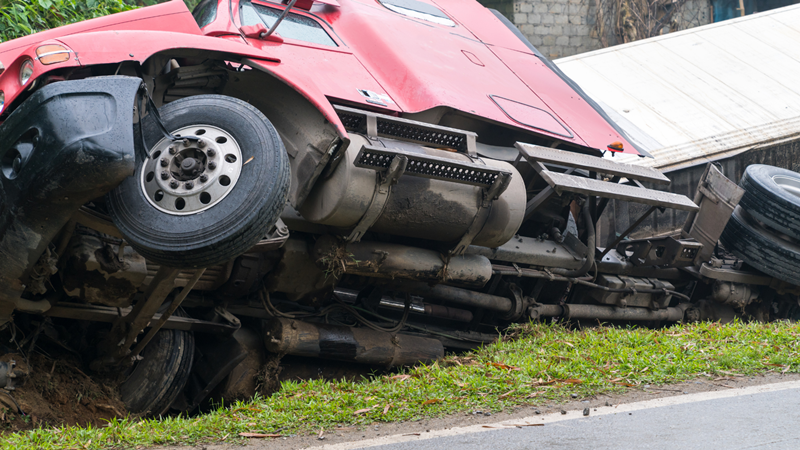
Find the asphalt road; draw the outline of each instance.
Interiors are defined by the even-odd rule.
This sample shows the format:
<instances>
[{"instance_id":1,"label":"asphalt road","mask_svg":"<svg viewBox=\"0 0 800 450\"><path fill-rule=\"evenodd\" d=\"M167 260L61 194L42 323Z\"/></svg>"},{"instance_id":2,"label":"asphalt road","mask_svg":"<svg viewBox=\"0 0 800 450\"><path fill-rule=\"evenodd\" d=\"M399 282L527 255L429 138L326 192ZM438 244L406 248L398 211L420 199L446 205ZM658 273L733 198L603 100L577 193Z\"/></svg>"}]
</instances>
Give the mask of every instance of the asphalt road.
<instances>
[{"instance_id":1,"label":"asphalt road","mask_svg":"<svg viewBox=\"0 0 800 450\"><path fill-rule=\"evenodd\" d=\"M800 382L791 382L672 397L636 403L593 409L587 418L580 411L536 416L494 424L473 426L420 434L389 436L368 441L354 442L323 446L324 450L345 450L361 448L380 450L418 450L451 449L465 450L492 449L514 450L519 449L711 449L800 449Z\"/></svg>"}]
</instances>

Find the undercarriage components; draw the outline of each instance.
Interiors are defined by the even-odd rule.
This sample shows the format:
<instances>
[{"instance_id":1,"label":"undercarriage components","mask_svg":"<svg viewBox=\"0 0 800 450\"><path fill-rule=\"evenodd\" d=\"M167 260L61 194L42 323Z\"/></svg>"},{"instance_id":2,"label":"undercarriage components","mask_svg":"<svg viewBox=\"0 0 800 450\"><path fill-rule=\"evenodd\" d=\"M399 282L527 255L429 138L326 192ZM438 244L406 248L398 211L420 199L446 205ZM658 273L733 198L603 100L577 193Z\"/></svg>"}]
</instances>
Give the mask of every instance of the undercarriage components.
<instances>
[{"instance_id":1,"label":"undercarriage components","mask_svg":"<svg viewBox=\"0 0 800 450\"><path fill-rule=\"evenodd\" d=\"M467 323L471 322L473 318L472 312L463 309L453 308L441 305L418 302L412 302L409 311L413 314L425 315L433 317ZM379 306L400 311L403 311L405 307L405 302L400 300L388 299L384 297L380 301Z\"/></svg>"},{"instance_id":2,"label":"undercarriage components","mask_svg":"<svg viewBox=\"0 0 800 450\"><path fill-rule=\"evenodd\" d=\"M432 286L426 283L418 282L396 282L393 286L407 292L421 296L426 299L435 300L439 300L461 306L486 309L503 313L509 313L514 310L514 302L508 298L440 284Z\"/></svg>"},{"instance_id":3,"label":"undercarriage components","mask_svg":"<svg viewBox=\"0 0 800 450\"><path fill-rule=\"evenodd\" d=\"M268 291L284 293L290 301L305 300L311 303L318 303L333 287L336 281L336 276L342 272L327 273L317 265L317 260L314 256L312 245L303 239L289 238L282 248L282 256L276 267L265 278L264 283Z\"/></svg>"},{"instance_id":4,"label":"undercarriage components","mask_svg":"<svg viewBox=\"0 0 800 450\"><path fill-rule=\"evenodd\" d=\"M261 240L278 219L288 195L290 178L288 157L276 130L261 112L241 100L217 95L204 95L178 100L161 108L160 113L168 130L184 134L176 141L171 141L162 135L152 120L144 120L144 140L150 145L157 142L154 147L147 149L149 159L137 167L135 175L127 179L107 197L109 212L114 222L130 244L147 259L166 266L190 268L203 268L224 263L247 251Z\"/></svg>"},{"instance_id":5,"label":"undercarriage components","mask_svg":"<svg viewBox=\"0 0 800 450\"><path fill-rule=\"evenodd\" d=\"M587 288L589 296L600 303L609 305L655 308L666 308L673 296L666 291L674 291L674 287L670 282L653 279L646 279L622 276L606 275L600 275L596 284L617 290L629 289L629 292L611 292ZM659 293L651 293L655 291L664 290Z\"/></svg>"},{"instance_id":6,"label":"undercarriage components","mask_svg":"<svg viewBox=\"0 0 800 450\"><path fill-rule=\"evenodd\" d=\"M61 258L63 262L60 272L63 288L67 295L91 303L117 307L128 307L147 276L147 268L145 259L130 247L118 242L114 243L106 242L95 236L75 235Z\"/></svg>"},{"instance_id":7,"label":"undercarriage components","mask_svg":"<svg viewBox=\"0 0 800 450\"><path fill-rule=\"evenodd\" d=\"M709 163L706 168L698 186L694 201L700 208L697 212L690 213L686 220L681 237L686 238L692 238L704 246L697 254L695 260L695 265L700 265L710 260L719 239L734 209L743 197L744 190L722 174L713 163Z\"/></svg>"},{"instance_id":8,"label":"undercarriage components","mask_svg":"<svg viewBox=\"0 0 800 450\"><path fill-rule=\"evenodd\" d=\"M187 285L172 300L155 324L151 322L154 318L155 314L164 304L174 287L174 281L180 270L162 267L159 271L143 296L134 306L127 315L118 317L105 339L99 346L99 356L90 365L94 371L102 371L109 370L121 363L133 361L177 309L202 275L204 269L198 269ZM132 345L137 341L139 335L146 327L150 327L148 334L131 350Z\"/></svg>"},{"instance_id":9,"label":"undercarriage components","mask_svg":"<svg viewBox=\"0 0 800 450\"><path fill-rule=\"evenodd\" d=\"M245 358L231 370L227 377L220 382L210 395L211 400L218 402L223 399L229 403L238 400L249 400L255 395L259 384L258 376L266 361L266 351L260 334L253 330L243 327L235 332L232 337L245 352Z\"/></svg>"},{"instance_id":10,"label":"undercarriage components","mask_svg":"<svg viewBox=\"0 0 800 450\"><path fill-rule=\"evenodd\" d=\"M588 202L585 202L582 208L581 214L587 234L587 239L586 246L589 251L585 258L583 263L580 268L574 270L562 268L555 268L551 270L553 273L569 277L580 277L585 275L595 263L595 257L594 252L596 241L595 225L594 224Z\"/></svg>"},{"instance_id":11,"label":"undercarriage components","mask_svg":"<svg viewBox=\"0 0 800 450\"><path fill-rule=\"evenodd\" d=\"M475 287L482 287L490 280L492 272L491 265L486 257L478 255L468 255L448 257L433 250L396 244L375 242L356 242L343 245L335 238L329 236L318 239L314 250L318 263L330 271L372 277L394 279L398 278L434 282L440 282Z\"/></svg>"},{"instance_id":12,"label":"undercarriage components","mask_svg":"<svg viewBox=\"0 0 800 450\"><path fill-rule=\"evenodd\" d=\"M484 197L487 190L487 185L468 184L457 179L437 179L406 175L401 176L385 200L380 215L368 230L376 232L446 242L460 241L470 230L471 225L485 210L488 214L471 240L474 245L496 247L508 241L517 231L522 221L525 201L525 188L520 174L508 163L487 159L478 161L463 154L425 147L407 142L384 139L373 140L351 133L351 143L344 160L328 178L320 180L299 211L306 220L346 230L355 228L369 210L380 184L381 176L375 170L357 166L361 148L385 147L384 152L391 152L395 149L405 155L418 155L422 165L430 164L434 170L451 172L448 161L454 166L468 164L477 166L471 170L477 178L478 166L487 173L493 172L510 174L510 184L495 201ZM491 208L483 206L486 201L491 201ZM465 168L452 169L464 174Z\"/></svg>"},{"instance_id":13,"label":"undercarriage components","mask_svg":"<svg viewBox=\"0 0 800 450\"><path fill-rule=\"evenodd\" d=\"M583 260L576 258L568 251L564 245L555 241L526 237L517 235L499 247L492 248L476 246L471 246L467 249L466 254L480 255L495 261L500 261L519 264L527 264L540 267L559 267L569 269L576 269L581 267Z\"/></svg>"},{"instance_id":14,"label":"undercarriage components","mask_svg":"<svg viewBox=\"0 0 800 450\"><path fill-rule=\"evenodd\" d=\"M0 276L0 326L9 320L16 300L22 295L34 266L56 235L80 206L115 187L134 170L134 142L131 113L141 82L139 78L121 77L106 77L55 83L45 86L36 92L7 118L0 129L0 149L2 172L3 210L0 216Z\"/></svg>"},{"instance_id":15,"label":"undercarriage components","mask_svg":"<svg viewBox=\"0 0 800 450\"><path fill-rule=\"evenodd\" d=\"M723 323L731 323L737 316L735 310L731 306L708 300L701 300L687 309L685 317L687 322L710 321L719 321Z\"/></svg>"},{"instance_id":16,"label":"undercarriage components","mask_svg":"<svg viewBox=\"0 0 800 450\"><path fill-rule=\"evenodd\" d=\"M742 309L753 301L759 297L760 292L758 288L744 284L726 282L722 281L716 281L713 286L712 299L720 303L726 304L738 309Z\"/></svg>"},{"instance_id":17,"label":"undercarriage components","mask_svg":"<svg viewBox=\"0 0 800 450\"><path fill-rule=\"evenodd\" d=\"M795 284L800 283L800 245L783 238L760 224L747 213L741 205L736 207L720 239L725 248L758 270L788 283Z\"/></svg>"},{"instance_id":18,"label":"undercarriage components","mask_svg":"<svg viewBox=\"0 0 800 450\"><path fill-rule=\"evenodd\" d=\"M193 361L195 350L194 336L191 332L176 330L162 330L155 334L153 339L141 354L141 359L136 363L131 372L120 386L120 396L128 411L132 413L153 417L165 414L173 402L182 391L189 376Z\"/></svg>"},{"instance_id":19,"label":"undercarriage components","mask_svg":"<svg viewBox=\"0 0 800 450\"><path fill-rule=\"evenodd\" d=\"M616 246L617 253L626 256L635 265L670 267L682 267L693 265L703 247L701 243L688 240L678 240L666 235L666 237L623 241Z\"/></svg>"},{"instance_id":20,"label":"undercarriage components","mask_svg":"<svg viewBox=\"0 0 800 450\"><path fill-rule=\"evenodd\" d=\"M276 318L264 324L264 342L268 350L274 353L313 357L392 367L434 361L444 357L444 348L439 340L416 336L380 332L369 329L304 322L293 320Z\"/></svg>"},{"instance_id":21,"label":"undercarriage components","mask_svg":"<svg viewBox=\"0 0 800 450\"><path fill-rule=\"evenodd\" d=\"M546 305L537 305L528 309L531 319L537 319L541 317L551 317L560 316L566 319L583 320L608 320L631 321L663 321L676 322L683 321L685 309L690 305L686 303L678 306L655 310L634 307L624 308L584 304Z\"/></svg>"},{"instance_id":22,"label":"undercarriage components","mask_svg":"<svg viewBox=\"0 0 800 450\"><path fill-rule=\"evenodd\" d=\"M193 366L191 374L188 378L181 397L174 403L173 408L183 411L190 412L194 411L223 380L241 363L247 358L247 350L241 346L236 338L232 337L223 340L209 336L197 336L196 341L196 354L197 360Z\"/></svg>"}]
</instances>

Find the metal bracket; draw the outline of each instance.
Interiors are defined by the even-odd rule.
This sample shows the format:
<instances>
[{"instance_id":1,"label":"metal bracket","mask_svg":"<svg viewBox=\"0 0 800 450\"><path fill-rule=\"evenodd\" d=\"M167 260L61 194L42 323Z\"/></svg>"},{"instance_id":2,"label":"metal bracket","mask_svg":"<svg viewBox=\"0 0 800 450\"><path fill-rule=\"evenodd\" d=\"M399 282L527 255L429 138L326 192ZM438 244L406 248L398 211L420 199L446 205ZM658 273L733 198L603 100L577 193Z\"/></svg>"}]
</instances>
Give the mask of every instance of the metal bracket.
<instances>
[{"instance_id":1,"label":"metal bracket","mask_svg":"<svg viewBox=\"0 0 800 450\"><path fill-rule=\"evenodd\" d=\"M399 154L394 156L387 171L383 172L378 172L376 176L376 188L369 206L359 222L346 239L347 242L355 242L359 241L370 227L375 223L382 213L391 192L391 187L399 181L399 179L405 171L408 164L408 157Z\"/></svg>"},{"instance_id":2,"label":"metal bracket","mask_svg":"<svg viewBox=\"0 0 800 450\"><path fill-rule=\"evenodd\" d=\"M660 207L667 207L680 210L695 211L699 208L689 199L682 195L645 188L639 181L669 184L669 179L659 172L649 168L616 163L601 158L517 142L515 145L520 154L549 186L559 195L566 191L585 195L629 201ZM592 178L587 178L548 170L545 164L581 169L611 175L613 180L623 176L633 181L634 186L613 183Z\"/></svg>"},{"instance_id":3,"label":"metal bracket","mask_svg":"<svg viewBox=\"0 0 800 450\"><path fill-rule=\"evenodd\" d=\"M473 157L477 157L476 133L468 131L371 112L337 105L335 108L346 129L373 137L387 137L437 148L451 148Z\"/></svg>"},{"instance_id":4,"label":"metal bracket","mask_svg":"<svg viewBox=\"0 0 800 450\"><path fill-rule=\"evenodd\" d=\"M489 188L483 188L483 198L478 211L469 227L458 243L449 253L451 256L463 254L470 245L479 232L482 230L488 219L491 209L492 202L498 198L507 188L511 180L510 174L503 172L495 180Z\"/></svg>"},{"instance_id":5,"label":"metal bracket","mask_svg":"<svg viewBox=\"0 0 800 450\"><path fill-rule=\"evenodd\" d=\"M100 350L106 355L94 361L90 365L93 370L99 371L115 365L121 362L127 357L139 353L179 306L203 274L204 269L197 270L194 275L173 301L168 310L163 314L142 341L132 353L131 348L136 341L138 335L149 326L158 310L173 290L175 280L180 272L180 269L165 267L161 266L145 292L144 299L140 299L128 314L117 319L114 324L108 336L105 349Z\"/></svg>"}]
</instances>

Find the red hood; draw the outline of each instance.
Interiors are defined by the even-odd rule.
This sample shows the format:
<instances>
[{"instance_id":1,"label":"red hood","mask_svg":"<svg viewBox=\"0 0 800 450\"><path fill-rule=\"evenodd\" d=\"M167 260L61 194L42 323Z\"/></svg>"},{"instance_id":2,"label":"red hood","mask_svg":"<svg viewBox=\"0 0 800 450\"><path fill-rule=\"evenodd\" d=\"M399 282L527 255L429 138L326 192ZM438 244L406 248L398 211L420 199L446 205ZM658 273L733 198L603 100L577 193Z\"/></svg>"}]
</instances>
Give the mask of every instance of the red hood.
<instances>
[{"instance_id":1,"label":"red hood","mask_svg":"<svg viewBox=\"0 0 800 450\"><path fill-rule=\"evenodd\" d=\"M452 27L410 18L389 10L376 0L340 0L341 8L321 7L322 14L395 104L387 106L399 112L415 113L443 106L583 146L602 150L615 141L623 143L626 153L637 153L633 145L588 101L571 87L561 75L553 71L554 65L523 42L493 13L473 0L421 0L442 9L457 25Z\"/></svg>"},{"instance_id":2,"label":"red hood","mask_svg":"<svg viewBox=\"0 0 800 450\"><path fill-rule=\"evenodd\" d=\"M638 152L603 112L551 63L527 43L522 41L503 20L473 0L418 0L445 12L455 26L442 25L400 14L389 9L377 0L339 0L339 6L317 3L307 16L328 23L324 26L338 42L338 47L319 46L286 39L284 43L249 40L252 45L282 61L273 70L288 79L306 80L333 102L344 102L400 114L417 113L448 108L504 126L594 149L604 150L612 142L621 142L626 153ZM172 31L189 36L201 34L181 0L71 25L0 44L0 60L10 60L37 42L92 31L113 30ZM208 35L215 35L245 45L230 23L227 0L220 0L216 21L202 30ZM377 105L360 94L363 89L383 97L385 105ZM169 30L160 28L166 18L170 24ZM264 2L275 7L283 6Z\"/></svg>"}]
</instances>

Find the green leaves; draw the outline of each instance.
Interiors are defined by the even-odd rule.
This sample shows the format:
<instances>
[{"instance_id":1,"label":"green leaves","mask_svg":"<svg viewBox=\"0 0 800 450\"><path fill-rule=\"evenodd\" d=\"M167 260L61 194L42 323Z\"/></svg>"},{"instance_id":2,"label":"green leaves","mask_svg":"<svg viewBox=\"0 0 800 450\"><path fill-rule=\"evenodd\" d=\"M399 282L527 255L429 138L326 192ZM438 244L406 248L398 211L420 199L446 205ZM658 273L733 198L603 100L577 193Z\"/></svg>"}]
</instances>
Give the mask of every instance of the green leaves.
<instances>
[{"instance_id":1,"label":"green leaves","mask_svg":"<svg viewBox=\"0 0 800 450\"><path fill-rule=\"evenodd\" d=\"M68 24L137 8L121 0L89 0L85 1L73 0L4 0L0 9L0 41L5 41Z\"/></svg>"}]
</instances>

